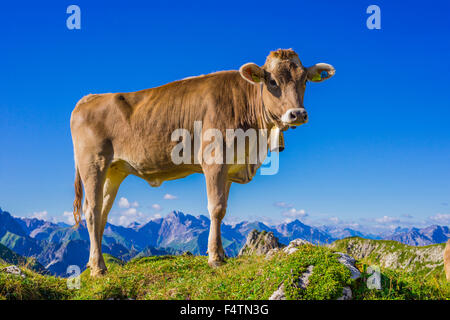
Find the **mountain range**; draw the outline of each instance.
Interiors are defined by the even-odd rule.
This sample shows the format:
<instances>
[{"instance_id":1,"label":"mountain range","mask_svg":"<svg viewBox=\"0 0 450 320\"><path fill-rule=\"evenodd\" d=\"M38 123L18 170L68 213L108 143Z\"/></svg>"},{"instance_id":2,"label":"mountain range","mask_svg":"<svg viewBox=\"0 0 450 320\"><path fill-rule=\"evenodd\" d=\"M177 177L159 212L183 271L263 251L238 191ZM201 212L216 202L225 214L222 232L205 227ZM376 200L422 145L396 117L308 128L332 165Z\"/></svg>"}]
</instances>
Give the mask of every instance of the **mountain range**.
<instances>
[{"instance_id":1,"label":"mountain range","mask_svg":"<svg viewBox=\"0 0 450 320\"><path fill-rule=\"evenodd\" d=\"M434 244L443 243L447 241L450 237L450 230L448 226L441 226L434 225L423 228L411 228L405 229L397 228L392 235L385 237L385 240L392 240L397 241L401 243L406 244L413 246L424 246Z\"/></svg>"},{"instance_id":2,"label":"mountain range","mask_svg":"<svg viewBox=\"0 0 450 320\"><path fill-rule=\"evenodd\" d=\"M89 235L84 221L76 229L64 223L54 223L34 218L20 218L0 209L0 243L22 257L33 258L51 274L61 276L67 276L66 272L68 265L78 265L83 271L88 260L89 254ZM188 251L194 254L206 255L210 220L205 216L201 215L197 217L177 211L173 211L163 218L154 219L144 224L135 223L127 227L113 225L108 223L105 228L102 251L125 261L138 257L154 255L179 254ZM318 244L327 244L339 239L356 236L378 240L380 236L364 234L354 229L325 226L319 228L306 225L297 220L269 226L261 222L252 222L244 221L233 225L227 224L222 224L222 237L224 249L228 257L236 256L245 243L248 233L253 230L272 232L278 238L280 243L287 244L292 240L299 238ZM423 229L414 228L397 230L384 239L394 240L411 245L422 245L445 242L450 235L449 228L445 226L431 226ZM2 257L0 252L0 259L7 260Z\"/></svg>"}]
</instances>

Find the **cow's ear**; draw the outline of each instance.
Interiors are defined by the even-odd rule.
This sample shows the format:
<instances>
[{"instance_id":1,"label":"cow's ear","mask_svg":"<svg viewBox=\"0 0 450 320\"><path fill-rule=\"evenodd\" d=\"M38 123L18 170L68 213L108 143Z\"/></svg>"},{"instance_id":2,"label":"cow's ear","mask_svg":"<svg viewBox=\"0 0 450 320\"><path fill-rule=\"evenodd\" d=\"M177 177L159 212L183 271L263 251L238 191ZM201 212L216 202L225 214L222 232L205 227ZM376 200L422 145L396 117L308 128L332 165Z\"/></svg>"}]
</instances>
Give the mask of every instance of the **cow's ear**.
<instances>
[{"instance_id":1,"label":"cow's ear","mask_svg":"<svg viewBox=\"0 0 450 320\"><path fill-rule=\"evenodd\" d=\"M243 65L242 65L239 71L242 77L249 82L253 84L256 84L261 82L264 78L264 70L257 65L253 63L247 63Z\"/></svg>"},{"instance_id":2,"label":"cow's ear","mask_svg":"<svg viewBox=\"0 0 450 320\"><path fill-rule=\"evenodd\" d=\"M330 78L335 74L335 70L333 66L329 64L323 63L319 63L315 65L307 68L307 78L309 81L316 82L321 82Z\"/></svg>"}]
</instances>

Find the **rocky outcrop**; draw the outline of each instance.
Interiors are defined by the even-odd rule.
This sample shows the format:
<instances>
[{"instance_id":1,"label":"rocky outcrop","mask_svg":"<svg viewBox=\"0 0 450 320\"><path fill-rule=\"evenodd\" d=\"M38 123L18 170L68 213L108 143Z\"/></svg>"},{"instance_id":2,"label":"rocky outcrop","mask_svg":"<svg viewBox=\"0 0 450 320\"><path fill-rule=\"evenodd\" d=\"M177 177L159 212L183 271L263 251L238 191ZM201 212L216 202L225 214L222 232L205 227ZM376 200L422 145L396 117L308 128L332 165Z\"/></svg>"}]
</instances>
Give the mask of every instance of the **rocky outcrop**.
<instances>
[{"instance_id":1,"label":"rocky outcrop","mask_svg":"<svg viewBox=\"0 0 450 320\"><path fill-rule=\"evenodd\" d=\"M360 271L355 267L355 264L356 262L354 258L346 254L339 252L336 253L339 255L338 261L346 267L351 273L351 279L358 279L361 275Z\"/></svg>"},{"instance_id":2,"label":"rocky outcrop","mask_svg":"<svg viewBox=\"0 0 450 320\"><path fill-rule=\"evenodd\" d=\"M371 261L384 268L395 269L400 269L408 271L432 270L438 268L442 268L443 264L444 244L436 245L432 245L424 247L415 247L406 245L393 241L375 240L371 240L359 238L349 238L347 239L339 240L332 243L329 247L336 250L344 252L359 260L364 259Z\"/></svg>"},{"instance_id":3,"label":"rocky outcrop","mask_svg":"<svg viewBox=\"0 0 450 320\"><path fill-rule=\"evenodd\" d=\"M260 255L266 255L269 251L278 249L284 247L284 245L280 244L277 239L272 232L268 232L264 231L260 232L255 229L250 232L247 237L247 241L241 249L238 256L255 254Z\"/></svg>"},{"instance_id":4,"label":"rocky outcrop","mask_svg":"<svg viewBox=\"0 0 450 320\"><path fill-rule=\"evenodd\" d=\"M313 274L314 267L315 266L311 265L307 267L307 269L301 276L298 280L297 286L299 287L297 288L305 289L308 287L309 283L309 279L312 274Z\"/></svg>"},{"instance_id":5,"label":"rocky outcrop","mask_svg":"<svg viewBox=\"0 0 450 320\"><path fill-rule=\"evenodd\" d=\"M281 284L278 288L269 298L269 300L286 300L285 292L285 288L284 284Z\"/></svg>"},{"instance_id":6,"label":"rocky outcrop","mask_svg":"<svg viewBox=\"0 0 450 320\"><path fill-rule=\"evenodd\" d=\"M290 242L288 246L283 249L284 252L288 254L291 254L297 251L299 246L306 245L314 245L310 242L302 239L295 239Z\"/></svg>"},{"instance_id":7,"label":"rocky outcrop","mask_svg":"<svg viewBox=\"0 0 450 320\"><path fill-rule=\"evenodd\" d=\"M341 252L337 252L338 257L338 261L346 267L351 273L351 279L355 280L360 278L361 274L359 270L355 267L356 260L350 256ZM289 243L289 245L282 249L283 252L289 255L297 251L300 246L307 245L314 245L306 240L300 239L295 239ZM297 282L297 287L301 289L307 289L309 282L309 277L313 274L314 270L314 265L309 265L306 270L299 278ZM271 296L268 300L286 300L284 284L281 284L275 292ZM343 289L342 296L336 300L352 300L352 292L350 287L344 287ZM266 258L267 257L272 257L278 251L281 249L272 249L268 251Z\"/></svg>"},{"instance_id":8,"label":"rocky outcrop","mask_svg":"<svg viewBox=\"0 0 450 320\"><path fill-rule=\"evenodd\" d=\"M1 271L12 275L21 276L23 278L27 277L26 276L21 270L20 268L14 265L13 265L6 267L2 269L1 270Z\"/></svg>"},{"instance_id":9,"label":"rocky outcrop","mask_svg":"<svg viewBox=\"0 0 450 320\"><path fill-rule=\"evenodd\" d=\"M351 288L349 287L344 287L343 290L343 295L336 300L351 300L353 298Z\"/></svg>"}]
</instances>

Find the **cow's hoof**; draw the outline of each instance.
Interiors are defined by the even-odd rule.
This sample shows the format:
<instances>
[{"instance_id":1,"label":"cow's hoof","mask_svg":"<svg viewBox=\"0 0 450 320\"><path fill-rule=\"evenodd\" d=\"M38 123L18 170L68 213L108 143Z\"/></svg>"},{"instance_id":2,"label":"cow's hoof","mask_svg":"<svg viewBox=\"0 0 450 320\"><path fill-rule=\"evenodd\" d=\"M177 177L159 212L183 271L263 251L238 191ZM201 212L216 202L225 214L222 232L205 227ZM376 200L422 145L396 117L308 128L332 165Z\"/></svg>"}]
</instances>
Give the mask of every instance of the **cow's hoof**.
<instances>
[{"instance_id":1,"label":"cow's hoof","mask_svg":"<svg viewBox=\"0 0 450 320\"><path fill-rule=\"evenodd\" d=\"M95 269L91 268L90 272L90 276L94 278L100 277L106 274L107 273L107 269L98 269L100 268Z\"/></svg>"},{"instance_id":2,"label":"cow's hoof","mask_svg":"<svg viewBox=\"0 0 450 320\"><path fill-rule=\"evenodd\" d=\"M209 266L213 268L217 268L225 264L226 262L223 260L211 260L213 261L208 261Z\"/></svg>"}]
</instances>

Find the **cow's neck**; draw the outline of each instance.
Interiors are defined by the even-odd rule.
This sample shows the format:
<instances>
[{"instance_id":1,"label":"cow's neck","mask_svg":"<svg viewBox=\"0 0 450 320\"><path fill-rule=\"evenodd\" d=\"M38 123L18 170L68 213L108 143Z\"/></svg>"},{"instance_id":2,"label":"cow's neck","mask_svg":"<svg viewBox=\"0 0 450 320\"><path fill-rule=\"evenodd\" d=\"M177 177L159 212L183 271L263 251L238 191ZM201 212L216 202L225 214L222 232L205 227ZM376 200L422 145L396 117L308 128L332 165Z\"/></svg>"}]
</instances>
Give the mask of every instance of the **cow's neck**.
<instances>
[{"instance_id":1,"label":"cow's neck","mask_svg":"<svg viewBox=\"0 0 450 320\"><path fill-rule=\"evenodd\" d=\"M285 129L280 119L273 114L265 107L263 99L263 84L261 83L258 89L258 97L259 103L254 104L260 108L256 114L260 114L261 122L262 123L258 123L258 127L261 128L270 130L276 127L283 131Z\"/></svg>"}]
</instances>

